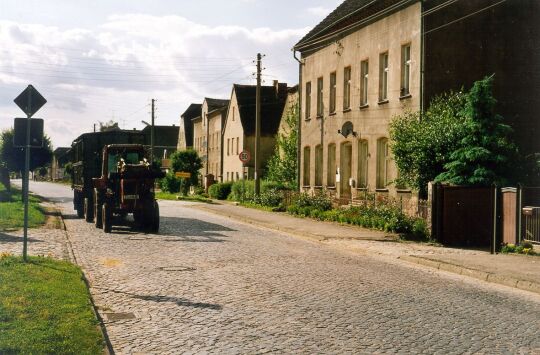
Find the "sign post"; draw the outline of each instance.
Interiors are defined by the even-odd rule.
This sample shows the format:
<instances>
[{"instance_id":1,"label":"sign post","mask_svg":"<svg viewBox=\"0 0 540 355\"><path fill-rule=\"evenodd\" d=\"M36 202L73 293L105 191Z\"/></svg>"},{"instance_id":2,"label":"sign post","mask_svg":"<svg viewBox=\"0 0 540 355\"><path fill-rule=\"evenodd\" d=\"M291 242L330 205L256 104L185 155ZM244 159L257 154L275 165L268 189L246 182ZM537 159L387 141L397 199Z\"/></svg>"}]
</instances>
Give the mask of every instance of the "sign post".
<instances>
[{"instance_id":1,"label":"sign post","mask_svg":"<svg viewBox=\"0 0 540 355\"><path fill-rule=\"evenodd\" d=\"M23 176L23 189L24 211L24 225L23 248L23 260L27 262L28 227L28 202L29 180L29 167L31 143L31 118L46 102L42 95L31 85L28 86L14 101L27 115L26 135L25 148L25 166Z\"/></svg>"},{"instance_id":2,"label":"sign post","mask_svg":"<svg viewBox=\"0 0 540 355\"><path fill-rule=\"evenodd\" d=\"M242 163L242 202L244 202L245 187L245 183L246 177L245 170L246 164L250 161L251 157L250 152L246 150L244 150L239 154L239 158Z\"/></svg>"}]
</instances>

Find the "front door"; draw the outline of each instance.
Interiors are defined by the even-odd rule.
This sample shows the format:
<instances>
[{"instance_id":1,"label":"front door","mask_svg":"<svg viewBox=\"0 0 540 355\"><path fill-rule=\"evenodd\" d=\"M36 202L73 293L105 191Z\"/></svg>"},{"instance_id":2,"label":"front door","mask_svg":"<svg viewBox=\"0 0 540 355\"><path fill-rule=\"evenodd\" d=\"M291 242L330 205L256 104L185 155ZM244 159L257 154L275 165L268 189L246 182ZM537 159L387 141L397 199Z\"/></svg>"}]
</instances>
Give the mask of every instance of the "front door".
<instances>
[{"instance_id":1,"label":"front door","mask_svg":"<svg viewBox=\"0 0 540 355\"><path fill-rule=\"evenodd\" d=\"M352 151L352 146L351 142L346 142L341 144L340 155L340 198L351 198L351 188L349 184L349 180L351 177Z\"/></svg>"}]
</instances>

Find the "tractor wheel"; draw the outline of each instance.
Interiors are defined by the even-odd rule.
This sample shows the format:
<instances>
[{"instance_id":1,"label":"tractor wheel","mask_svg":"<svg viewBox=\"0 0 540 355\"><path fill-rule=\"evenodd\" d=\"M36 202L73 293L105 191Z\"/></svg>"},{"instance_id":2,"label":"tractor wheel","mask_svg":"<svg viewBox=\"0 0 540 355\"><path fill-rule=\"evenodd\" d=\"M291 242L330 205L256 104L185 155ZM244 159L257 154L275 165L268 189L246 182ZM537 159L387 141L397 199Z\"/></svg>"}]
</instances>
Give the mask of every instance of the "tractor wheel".
<instances>
[{"instance_id":1,"label":"tractor wheel","mask_svg":"<svg viewBox=\"0 0 540 355\"><path fill-rule=\"evenodd\" d=\"M151 232L156 233L159 231L160 218L159 207L158 203L155 201L154 200L154 205L152 211L151 225L150 226Z\"/></svg>"},{"instance_id":2,"label":"tractor wheel","mask_svg":"<svg viewBox=\"0 0 540 355\"><path fill-rule=\"evenodd\" d=\"M93 220L93 207L92 200L86 197L84 199L84 216L86 221L88 222L92 222Z\"/></svg>"},{"instance_id":3,"label":"tractor wheel","mask_svg":"<svg viewBox=\"0 0 540 355\"><path fill-rule=\"evenodd\" d=\"M105 233L110 233L112 228L112 214L111 212L109 203L105 202L102 206L102 226Z\"/></svg>"},{"instance_id":4,"label":"tractor wheel","mask_svg":"<svg viewBox=\"0 0 540 355\"><path fill-rule=\"evenodd\" d=\"M82 203L80 199L79 193L76 191L74 191L74 206L76 210L78 218L83 218L84 214L84 208Z\"/></svg>"},{"instance_id":5,"label":"tractor wheel","mask_svg":"<svg viewBox=\"0 0 540 355\"><path fill-rule=\"evenodd\" d=\"M102 228L102 205L99 200L97 190L95 190L94 193L94 220L94 224L96 228Z\"/></svg>"}]
</instances>

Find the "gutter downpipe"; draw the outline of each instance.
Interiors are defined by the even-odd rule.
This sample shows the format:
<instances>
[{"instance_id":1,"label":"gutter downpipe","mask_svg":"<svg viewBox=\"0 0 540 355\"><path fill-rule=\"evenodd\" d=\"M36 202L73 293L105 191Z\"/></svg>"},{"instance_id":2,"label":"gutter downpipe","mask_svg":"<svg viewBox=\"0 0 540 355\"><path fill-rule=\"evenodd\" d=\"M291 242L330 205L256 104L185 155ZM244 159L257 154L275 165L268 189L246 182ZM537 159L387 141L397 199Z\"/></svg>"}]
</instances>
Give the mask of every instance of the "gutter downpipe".
<instances>
[{"instance_id":1,"label":"gutter downpipe","mask_svg":"<svg viewBox=\"0 0 540 355\"><path fill-rule=\"evenodd\" d=\"M299 63L299 72L298 95L298 116L297 139L297 177L298 191L301 192L301 180L300 182L301 174L301 136L302 114L302 67L302 63L301 59L298 59L296 55L296 51L293 46L292 50L293 54L293 58Z\"/></svg>"},{"instance_id":2,"label":"gutter downpipe","mask_svg":"<svg viewBox=\"0 0 540 355\"><path fill-rule=\"evenodd\" d=\"M420 38L421 42L420 49L421 50L420 57L421 64L420 93L420 111L422 115L425 108L424 90L425 72L425 33L424 10L424 0L420 0L421 12L421 17L420 15L421 23L421 34Z\"/></svg>"}]
</instances>

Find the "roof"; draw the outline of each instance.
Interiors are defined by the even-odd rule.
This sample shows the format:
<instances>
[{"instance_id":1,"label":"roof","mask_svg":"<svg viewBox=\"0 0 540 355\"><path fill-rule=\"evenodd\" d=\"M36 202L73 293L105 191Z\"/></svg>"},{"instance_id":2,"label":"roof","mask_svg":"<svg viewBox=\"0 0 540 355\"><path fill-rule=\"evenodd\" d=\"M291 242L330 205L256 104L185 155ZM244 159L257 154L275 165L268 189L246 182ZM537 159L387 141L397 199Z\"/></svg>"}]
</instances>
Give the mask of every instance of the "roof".
<instances>
[{"instance_id":1,"label":"roof","mask_svg":"<svg viewBox=\"0 0 540 355\"><path fill-rule=\"evenodd\" d=\"M207 102L208 110L208 112L210 112L220 108L227 107L229 103L229 100L225 99L206 98L203 100Z\"/></svg>"},{"instance_id":2,"label":"roof","mask_svg":"<svg viewBox=\"0 0 540 355\"><path fill-rule=\"evenodd\" d=\"M277 134L280 123L283 110L287 96L287 83L280 83L277 91L275 86L261 86L261 135L268 136ZM246 85L234 84L233 89L236 95L238 106L240 116L245 135L253 135L255 132L255 123L256 107L255 103L256 93L256 85Z\"/></svg>"},{"instance_id":3,"label":"roof","mask_svg":"<svg viewBox=\"0 0 540 355\"><path fill-rule=\"evenodd\" d=\"M71 148L69 147L57 147L53 152L54 155L58 157L63 155L67 153L67 151Z\"/></svg>"},{"instance_id":4,"label":"roof","mask_svg":"<svg viewBox=\"0 0 540 355\"><path fill-rule=\"evenodd\" d=\"M174 125L158 125L154 127L154 137L156 145L165 146L176 146L178 142L179 131L179 127ZM145 140L147 144L150 144L151 138L150 139L151 131L151 126L146 126L142 131L144 134L146 139Z\"/></svg>"},{"instance_id":5,"label":"roof","mask_svg":"<svg viewBox=\"0 0 540 355\"><path fill-rule=\"evenodd\" d=\"M294 47L295 50L304 51L315 45L316 41L317 46L326 43L325 40L331 42L333 38L344 31L349 30L353 30L367 25L391 13L398 11L403 8L419 0L346 0L340 5L303 37ZM317 40L323 40L320 44Z\"/></svg>"},{"instance_id":6,"label":"roof","mask_svg":"<svg viewBox=\"0 0 540 355\"><path fill-rule=\"evenodd\" d=\"M181 117L186 118L184 119L190 120L195 117L199 116L201 114L202 104L191 103L189 106L183 114L181 114Z\"/></svg>"}]
</instances>

